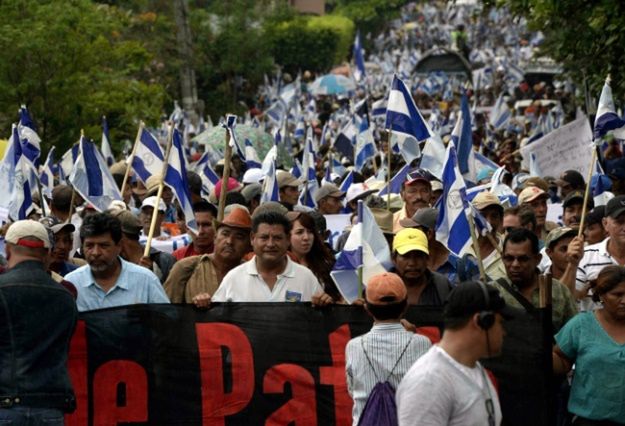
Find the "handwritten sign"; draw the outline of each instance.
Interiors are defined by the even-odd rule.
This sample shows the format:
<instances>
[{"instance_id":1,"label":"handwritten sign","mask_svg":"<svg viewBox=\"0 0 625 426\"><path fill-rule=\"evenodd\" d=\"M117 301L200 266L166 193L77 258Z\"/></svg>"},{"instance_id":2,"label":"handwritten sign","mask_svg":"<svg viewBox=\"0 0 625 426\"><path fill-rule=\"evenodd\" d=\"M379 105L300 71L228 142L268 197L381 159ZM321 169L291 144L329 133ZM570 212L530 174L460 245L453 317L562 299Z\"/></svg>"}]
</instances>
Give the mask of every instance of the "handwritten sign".
<instances>
[{"instance_id":1,"label":"handwritten sign","mask_svg":"<svg viewBox=\"0 0 625 426\"><path fill-rule=\"evenodd\" d=\"M520 149L524 160L524 165L528 165L531 154L534 154L542 175L558 177L566 170L575 170L585 175L587 174L591 156L592 132L587 117L582 117L549 133L542 138Z\"/></svg>"}]
</instances>

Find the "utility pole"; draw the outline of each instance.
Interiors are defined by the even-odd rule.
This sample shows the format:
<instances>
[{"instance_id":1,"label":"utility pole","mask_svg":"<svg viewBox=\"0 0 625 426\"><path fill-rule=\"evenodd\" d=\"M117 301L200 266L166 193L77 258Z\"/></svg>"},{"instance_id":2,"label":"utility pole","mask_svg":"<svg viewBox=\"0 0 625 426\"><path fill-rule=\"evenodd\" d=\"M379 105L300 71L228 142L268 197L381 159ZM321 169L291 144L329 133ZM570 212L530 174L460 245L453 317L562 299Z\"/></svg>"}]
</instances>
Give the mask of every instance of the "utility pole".
<instances>
[{"instance_id":1,"label":"utility pole","mask_svg":"<svg viewBox=\"0 0 625 426\"><path fill-rule=\"evenodd\" d=\"M195 126L198 123L197 106L198 101L196 79L195 72L193 66L193 53L192 36L188 20L189 11L188 0L174 0L173 3L176 32L177 46L181 63L180 72L180 82L182 106L184 110L188 113L191 121Z\"/></svg>"}]
</instances>

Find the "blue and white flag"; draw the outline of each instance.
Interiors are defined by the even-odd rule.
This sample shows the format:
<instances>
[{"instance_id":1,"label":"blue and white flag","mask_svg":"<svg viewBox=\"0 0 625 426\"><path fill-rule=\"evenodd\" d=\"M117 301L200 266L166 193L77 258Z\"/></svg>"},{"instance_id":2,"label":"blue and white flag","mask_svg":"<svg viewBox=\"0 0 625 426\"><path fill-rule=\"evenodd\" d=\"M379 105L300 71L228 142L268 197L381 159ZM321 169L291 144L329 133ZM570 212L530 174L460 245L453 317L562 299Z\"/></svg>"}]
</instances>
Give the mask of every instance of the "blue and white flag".
<instances>
[{"instance_id":1,"label":"blue and white flag","mask_svg":"<svg viewBox=\"0 0 625 426\"><path fill-rule=\"evenodd\" d=\"M279 127L281 127L287 115L287 107L285 103L282 99L279 99L273 103L265 112L265 114L273 123Z\"/></svg>"},{"instance_id":2,"label":"blue and white flag","mask_svg":"<svg viewBox=\"0 0 625 426\"><path fill-rule=\"evenodd\" d=\"M457 159L459 170L468 180L475 182L474 153L472 139L471 116L467 96L464 92L461 99L461 108L457 123L452 132L451 138L454 143L457 150Z\"/></svg>"},{"instance_id":3,"label":"blue and white flag","mask_svg":"<svg viewBox=\"0 0 625 426\"><path fill-rule=\"evenodd\" d=\"M466 187L461 173L458 166L458 162L455 148L453 144L449 144L447 148L445 164L443 171L443 193L437 205L439 212L436 225L436 239L456 255L461 257L470 250L472 241L470 231L470 225L467 216L469 205L466 198Z\"/></svg>"},{"instance_id":4,"label":"blue and white flag","mask_svg":"<svg viewBox=\"0 0 625 426\"><path fill-rule=\"evenodd\" d=\"M294 137L296 140L300 140L304 138L306 135L306 124L303 116L300 116L300 117L297 121L296 127L294 133Z\"/></svg>"},{"instance_id":5,"label":"blue and white flag","mask_svg":"<svg viewBox=\"0 0 625 426\"><path fill-rule=\"evenodd\" d=\"M489 121L492 127L497 130L504 128L507 125L511 118L511 111L504 99L504 93L502 92L499 96L490 114L490 119Z\"/></svg>"},{"instance_id":6,"label":"blue and white flag","mask_svg":"<svg viewBox=\"0 0 625 426\"><path fill-rule=\"evenodd\" d=\"M386 97L372 103L371 113L372 117L385 117L387 112L387 101Z\"/></svg>"},{"instance_id":7,"label":"blue and white flag","mask_svg":"<svg viewBox=\"0 0 625 426\"><path fill-rule=\"evenodd\" d=\"M39 176L39 179L41 183L43 193L47 196L51 198L52 194L52 190L54 186L54 178L56 167L54 160L54 155L56 147L52 146L48 153L47 157L42 170Z\"/></svg>"},{"instance_id":8,"label":"blue and white flag","mask_svg":"<svg viewBox=\"0 0 625 426\"><path fill-rule=\"evenodd\" d=\"M208 197L211 191L220 179L220 178L212 168L209 160L209 156L206 151L200 158L194 166L194 171L199 175L202 180L202 192Z\"/></svg>"},{"instance_id":9,"label":"blue and white flag","mask_svg":"<svg viewBox=\"0 0 625 426\"><path fill-rule=\"evenodd\" d=\"M610 79L607 78L603 87L600 98L594 125L594 130L593 135L595 140L599 139L611 131L612 131L616 139L625 139L625 121L617 115L613 99L612 92L610 85Z\"/></svg>"},{"instance_id":10,"label":"blue and white flag","mask_svg":"<svg viewBox=\"0 0 625 426\"><path fill-rule=\"evenodd\" d=\"M239 157L244 163L246 160L245 153L241 147L237 136L235 132L235 128L237 123L237 116L232 114L228 114L225 119L221 126L230 134L229 143L230 147L233 148L233 153L239 156Z\"/></svg>"},{"instance_id":11,"label":"blue and white flag","mask_svg":"<svg viewBox=\"0 0 625 426\"><path fill-rule=\"evenodd\" d=\"M19 111L19 122L17 127L20 140L22 153L31 164L35 171L37 170L38 162L41 152L41 140L36 131L36 127L26 107L22 105Z\"/></svg>"},{"instance_id":12,"label":"blue and white flag","mask_svg":"<svg viewBox=\"0 0 625 426\"><path fill-rule=\"evenodd\" d=\"M164 184L171 188L174 195L177 199L184 214L186 226L193 231L197 231L197 224L195 220L189 188L186 168L184 156L183 138L179 131L174 128L172 138L172 144L167 162L168 166L164 179Z\"/></svg>"},{"instance_id":13,"label":"blue and white flag","mask_svg":"<svg viewBox=\"0 0 625 426\"><path fill-rule=\"evenodd\" d=\"M260 203L271 201L279 202L279 188L277 180L277 174L275 160L270 162L269 169L264 180L263 185L263 190L261 196Z\"/></svg>"},{"instance_id":14,"label":"blue and white flag","mask_svg":"<svg viewBox=\"0 0 625 426\"><path fill-rule=\"evenodd\" d=\"M83 136L81 136L78 152L78 157L71 173L68 178L75 190L89 203L94 206L97 211L102 212L108 209L112 201L117 200L123 200L115 181L112 176L104 159L95 145Z\"/></svg>"},{"instance_id":15,"label":"blue and white flag","mask_svg":"<svg viewBox=\"0 0 625 426\"><path fill-rule=\"evenodd\" d=\"M0 206L8 212L8 216L14 220L19 220L26 219L33 207L29 176L32 170L31 164L24 154L22 150L23 145L19 135L18 127L14 124L12 128L12 134L7 145L4 158L0 164L0 193L5 194L0 200Z\"/></svg>"},{"instance_id":16,"label":"blue and white flag","mask_svg":"<svg viewBox=\"0 0 625 426\"><path fill-rule=\"evenodd\" d=\"M354 79L359 83L366 75L365 68L364 59L361 41L360 37L360 33L361 32L357 31L353 47L353 56L355 68L353 72Z\"/></svg>"},{"instance_id":17,"label":"blue and white flag","mask_svg":"<svg viewBox=\"0 0 625 426\"><path fill-rule=\"evenodd\" d=\"M596 174L594 177L595 184L592 188L592 194L595 207L600 206L606 205L613 196L607 189L604 184L605 175L600 174Z\"/></svg>"},{"instance_id":18,"label":"blue and white flag","mask_svg":"<svg viewBox=\"0 0 625 426\"><path fill-rule=\"evenodd\" d=\"M69 150L64 153L59 164L59 174L62 175L63 180L67 179L67 177L71 174L75 164L78 157L79 149L79 144L75 143Z\"/></svg>"},{"instance_id":19,"label":"blue and white flag","mask_svg":"<svg viewBox=\"0 0 625 426\"><path fill-rule=\"evenodd\" d=\"M392 267L390 250L383 233L378 226L372 213L362 200L358 201L358 223L353 226L345 245L338 257L331 275L339 290L349 304L363 295L358 294L360 289L366 288L359 283L358 271L362 267L362 282L366 283L375 275L385 272Z\"/></svg>"},{"instance_id":20,"label":"blue and white flag","mask_svg":"<svg viewBox=\"0 0 625 426\"><path fill-rule=\"evenodd\" d=\"M392 131L392 137L391 146L396 153L400 153L408 164L420 156L419 142L430 138L433 136L421 114L417 108L410 92L404 83L395 74L392 84L388 99L385 128Z\"/></svg>"},{"instance_id":21,"label":"blue and white flag","mask_svg":"<svg viewBox=\"0 0 625 426\"><path fill-rule=\"evenodd\" d=\"M374 157L377 153L377 150L372 132L367 117L363 117L361 121L358 133L356 139L355 159L354 163L356 171L362 171L366 164L370 160L375 161Z\"/></svg>"},{"instance_id":22,"label":"blue and white flag","mask_svg":"<svg viewBox=\"0 0 625 426\"><path fill-rule=\"evenodd\" d=\"M259 168L262 166L255 148L253 144L249 139L245 138L244 145L245 143L245 161L247 169L254 168Z\"/></svg>"},{"instance_id":23,"label":"blue and white flag","mask_svg":"<svg viewBox=\"0 0 625 426\"><path fill-rule=\"evenodd\" d=\"M282 140L280 131L281 130L277 129L274 134L274 145L269 149L264 158L261 167L261 169L264 175L268 175L272 163L275 171L275 163L277 160L278 149L278 145Z\"/></svg>"},{"instance_id":24,"label":"blue and white flag","mask_svg":"<svg viewBox=\"0 0 625 426\"><path fill-rule=\"evenodd\" d=\"M113 154L110 142L109 130L106 118L104 115L102 118L102 133L101 148L101 152L107 163L109 167L115 162L115 158Z\"/></svg>"},{"instance_id":25,"label":"blue and white flag","mask_svg":"<svg viewBox=\"0 0 625 426\"><path fill-rule=\"evenodd\" d=\"M160 176L163 171L164 154L156 138L146 129L142 129L132 161L131 165L133 170L141 181L145 184L149 177L153 175Z\"/></svg>"},{"instance_id":26,"label":"blue and white flag","mask_svg":"<svg viewBox=\"0 0 625 426\"><path fill-rule=\"evenodd\" d=\"M335 140L333 145L335 149L345 157L352 158L358 130L355 117L352 117L341 130L339 134Z\"/></svg>"},{"instance_id":27,"label":"blue and white flag","mask_svg":"<svg viewBox=\"0 0 625 426\"><path fill-rule=\"evenodd\" d=\"M344 178L340 184L339 186L339 190L346 193L349 188L354 182L354 180L353 171L350 171Z\"/></svg>"},{"instance_id":28,"label":"blue and white flag","mask_svg":"<svg viewBox=\"0 0 625 426\"><path fill-rule=\"evenodd\" d=\"M407 176L411 168L409 164L406 164L391 178L390 182L381 189L378 194L380 196L386 195L390 192L392 194L400 194L403 182L405 182Z\"/></svg>"},{"instance_id":29,"label":"blue and white flag","mask_svg":"<svg viewBox=\"0 0 625 426\"><path fill-rule=\"evenodd\" d=\"M426 142L423 149L421 158L420 167L427 170L438 179L442 180L442 174L446 149L442 140L438 135L434 133L433 137L429 138Z\"/></svg>"}]
</instances>

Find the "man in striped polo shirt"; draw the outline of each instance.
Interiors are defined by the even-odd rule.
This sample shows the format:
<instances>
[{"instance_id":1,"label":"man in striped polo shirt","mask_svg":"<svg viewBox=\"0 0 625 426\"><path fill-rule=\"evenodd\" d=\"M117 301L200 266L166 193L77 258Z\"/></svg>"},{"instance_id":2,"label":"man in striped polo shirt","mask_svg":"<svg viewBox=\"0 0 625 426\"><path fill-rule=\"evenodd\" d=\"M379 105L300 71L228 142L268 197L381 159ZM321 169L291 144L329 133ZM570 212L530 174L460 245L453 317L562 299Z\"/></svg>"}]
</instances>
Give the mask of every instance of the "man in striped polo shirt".
<instances>
[{"instance_id":1,"label":"man in striped polo shirt","mask_svg":"<svg viewBox=\"0 0 625 426\"><path fill-rule=\"evenodd\" d=\"M576 296L580 303L580 311L595 309L598 305L591 300L590 282L596 279L600 271L605 267L611 265L625 266L625 194L613 198L607 203L603 220L604 227L608 235L606 239L598 243L583 247L583 239L575 237L570 243L567 255L571 262L577 263L576 286Z\"/></svg>"}]
</instances>

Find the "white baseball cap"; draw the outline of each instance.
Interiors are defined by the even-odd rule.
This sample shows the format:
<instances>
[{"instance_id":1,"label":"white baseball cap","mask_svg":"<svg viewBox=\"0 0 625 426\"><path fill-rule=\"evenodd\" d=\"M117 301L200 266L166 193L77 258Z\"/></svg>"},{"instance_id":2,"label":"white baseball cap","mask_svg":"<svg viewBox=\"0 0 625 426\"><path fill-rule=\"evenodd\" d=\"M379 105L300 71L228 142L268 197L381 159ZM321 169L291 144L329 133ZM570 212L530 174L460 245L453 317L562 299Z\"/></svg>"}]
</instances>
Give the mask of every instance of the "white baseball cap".
<instances>
[{"instance_id":1,"label":"white baseball cap","mask_svg":"<svg viewBox=\"0 0 625 426\"><path fill-rule=\"evenodd\" d=\"M372 189L368 187L365 183L356 183L349 186L346 195L346 202L348 203L354 200L363 199L367 196L378 191L377 189Z\"/></svg>"},{"instance_id":2,"label":"white baseball cap","mask_svg":"<svg viewBox=\"0 0 625 426\"><path fill-rule=\"evenodd\" d=\"M5 236L5 242L31 248L50 248L51 246L48 232L42 223L31 220L21 220L11 224ZM41 241L40 242L27 240L24 238L34 238Z\"/></svg>"},{"instance_id":3,"label":"white baseball cap","mask_svg":"<svg viewBox=\"0 0 625 426\"><path fill-rule=\"evenodd\" d=\"M157 197L156 196L152 196L145 198L142 203L141 208L142 209L145 207L150 207L155 208L156 204L156 201ZM158 210L164 212L166 212L166 206L163 200L161 198L159 201Z\"/></svg>"},{"instance_id":4,"label":"white baseball cap","mask_svg":"<svg viewBox=\"0 0 625 426\"><path fill-rule=\"evenodd\" d=\"M260 168L250 168L244 173L242 181L243 184L261 183L265 176Z\"/></svg>"}]
</instances>

